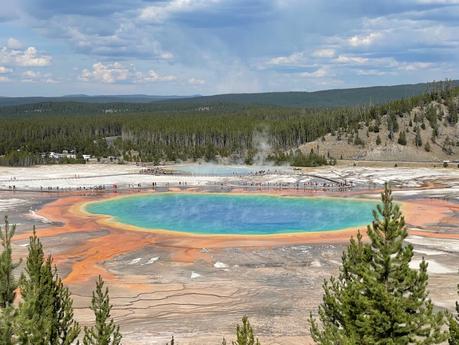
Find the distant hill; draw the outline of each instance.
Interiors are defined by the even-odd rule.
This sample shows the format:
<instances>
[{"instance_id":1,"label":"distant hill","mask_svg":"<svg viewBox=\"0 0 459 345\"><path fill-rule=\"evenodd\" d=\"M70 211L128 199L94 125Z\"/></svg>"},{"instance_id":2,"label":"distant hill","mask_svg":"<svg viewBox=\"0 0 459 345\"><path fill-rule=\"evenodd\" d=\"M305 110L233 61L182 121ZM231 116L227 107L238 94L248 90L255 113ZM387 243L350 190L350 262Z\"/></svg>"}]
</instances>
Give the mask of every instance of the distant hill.
<instances>
[{"instance_id":1,"label":"distant hill","mask_svg":"<svg viewBox=\"0 0 459 345\"><path fill-rule=\"evenodd\" d=\"M160 101L169 101L177 99L186 99L194 96L168 96L146 95L98 95L94 96L82 95L65 95L67 96L55 97L0 97L0 106L14 106L28 104L47 103L54 102L52 103L65 102L90 103L103 103L101 104L110 103L148 103Z\"/></svg>"},{"instance_id":2,"label":"distant hill","mask_svg":"<svg viewBox=\"0 0 459 345\"><path fill-rule=\"evenodd\" d=\"M382 86L342 89L337 89L309 92L278 92L256 93L226 94L207 96L167 96L133 95L101 95L97 96L77 95L71 95L59 97L0 97L0 106L14 106L27 104L68 102L105 104L112 103L135 103L139 104L156 103L184 103L198 105L227 104L250 105L260 105L294 107L306 107L310 108L321 107L353 106L367 104L381 104L394 100L418 95L428 91L430 83L422 83L418 84L411 84L388 86ZM451 82L455 86L459 86L459 80L455 80Z\"/></svg>"},{"instance_id":3,"label":"distant hill","mask_svg":"<svg viewBox=\"0 0 459 345\"><path fill-rule=\"evenodd\" d=\"M196 97L187 100L188 102L205 103L233 103L245 105L247 104L270 105L294 107L310 107L308 108L322 107L351 106L369 104L382 104L393 100L415 96L428 91L430 83L421 83L417 84L412 84L355 88L326 90L313 92L280 92L237 94L228 94L209 96ZM459 86L459 80L455 80L451 82L454 86ZM180 102L183 100L176 100Z\"/></svg>"}]
</instances>

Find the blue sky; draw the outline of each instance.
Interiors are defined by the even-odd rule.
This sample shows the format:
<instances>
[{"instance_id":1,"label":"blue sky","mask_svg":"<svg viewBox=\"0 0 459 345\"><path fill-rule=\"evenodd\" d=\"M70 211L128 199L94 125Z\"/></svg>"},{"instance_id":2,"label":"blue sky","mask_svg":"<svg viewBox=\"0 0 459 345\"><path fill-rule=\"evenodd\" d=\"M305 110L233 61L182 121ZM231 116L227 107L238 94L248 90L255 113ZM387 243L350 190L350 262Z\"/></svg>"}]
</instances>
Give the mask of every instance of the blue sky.
<instances>
[{"instance_id":1,"label":"blue sky","mask_svg":"<svg viewBox=\"0 0 459 345\"><path fill-rule=\"evenodd\" d=\"M459 77L459 0L351 1L297 0L15 0L0 8L0 96L58 95L84 93L89 94L134 94L180 95L300 90L309 91L322 89L421 82Z\"/></svg>"}]
</instances>

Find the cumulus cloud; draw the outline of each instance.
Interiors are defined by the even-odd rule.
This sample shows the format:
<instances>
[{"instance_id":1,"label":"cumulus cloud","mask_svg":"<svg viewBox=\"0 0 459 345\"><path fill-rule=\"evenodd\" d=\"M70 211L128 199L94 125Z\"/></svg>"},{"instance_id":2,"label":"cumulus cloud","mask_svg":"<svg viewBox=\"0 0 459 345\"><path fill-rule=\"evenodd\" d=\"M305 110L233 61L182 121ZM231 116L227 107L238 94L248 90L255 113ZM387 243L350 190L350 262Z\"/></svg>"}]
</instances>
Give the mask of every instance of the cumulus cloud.
<instances>
[{"instance_id":1,"label":"cumulus cloud","mask_svg":"<svg viewBox=\"0 0 459 345\"><path fill-rule=\"evenodd\" d=\"M345 2L287 0L99 0L81 0L77 2L53 0L20 0L0 11L3 38L12 37L0 46L0 66L15 70L0 75L14 80L22 78L25 70L34 70L34 66L51 66L42 70L66 76L73 67L89 89L102 91L114 84L113 89L125 92L157 92L179 94L189 93L190 85L198 85L201 93L311 89L336 85L333 75L343 81L341 87L385 83L391 84L426 81L448 77L457 78L459 70L455 57L459 55L459 4L457 0L416 0L402 1L382 0L368 7L364 0ZM16 8L20 19L8 18L9 24L4 24L2 13L10 12L10 7ZM53 52L53 59L41 51L38 42L45 38L47 46ZM62 92L79 92L69 76ZM95 67L86 61L101 62ZM4 86L6 93L11 92Z\"/></svg>"},{"instance_id":2,"label":"cumulus cloud","mask_svg":"<svg viewBox=\"0 0 459 345\"><path fill-rule=\"evenodd\" d=\"M140 76L140 80L149 81L172 81L177 79L175 76L171 75L161 75L157 73L157 72L153 70L149 70L145 76L142 76L142 74L138 75Z\"/></svg>"},{"instance_id":3,"label":"cumulus cloud","mask_svg":"<svg viewBox=\"0 0 459 345\"><path fill-rule=\"evenodd\" d=\"M46 83L51 84L58 83L58 81L54 79L50 73L44 73L32 70L26 70L21 74L22 78L21 81L24 82L35 82Z\"/></svg>"},{"instance_id":4,"label":"cumulus cloud","mask_svg":"<svg viewBox=\"0 0 459 345\"><path fill-rule=\"evenodd\" d=\"M38 50L34 47L28 47L25 51L17 53L13 50L13 54L17 65L22 66L47 66L51 64L51 57L47 55L38 55Z\"/></svg>"},{"instance_id":5,"label":"cumulus cloud","mask_svg":"<svg viewBox=\"0 0 459 345\"><path fill-rule=\"evenodd\" d=\"M12 69L8 68L4 66L0 66L0 74L4 74L12 72Z\"/></svg>"},{"instance_id":6,"label":"cumulus cloud","mask_svg":"<svg viewBox=\"0 0 459 345\"><path fill-rule=\"evenodd\" d=\"M22 76L27 79L32 79L37 78L40 74L41 73L37 72L34 71L29 70L24 72L23 71Z\"/></svg>"},{"instance_id":7,"label":"cumulus cloud","mask_svg":"<svg viewBox=\"0 0 459 345\"><path fill-rule=\"evenodd\" d=\"M371 33L364 35L357 35L353 36L348 39L348 43L353 47L367 46L371 45L381 38L382 37L382 33L378 32L371 32Z\"/></svg>"},{"instance_id":8,"label":"cumulus cloud","mask_svg":"<svg viewBox=\"0 0 459 345\"><path fill-rule=\"evenodd\" d=\"M404 62L399 64L399 69L407 71L413 71L427 69L433 67L434 65L433 63L423 62Z\"/></svg>"},{"instance_id":9,"label":"cumulus cloud","mask_svg":"<svg viewBox=\"0 0 459 345\"><path fill-rule=\"evenodd\" d=\"M189 80L188 78L188 83L192 85L201 85L205 84L205 80L201 79L194 78L190 78Z\"/></svg>"},{"instance_id":10,"label":"cumulus cloud","mask_svg":"<svg viewBox=\"0 0 459 345\"><path fill-rule=\"evenodd\" d=\"M363 64L368 62L370 60L367 58L359 56L339 55L334 61L341 64Z\"/></svg>"},{"instance_id":11,"label":"cumulus cloud","mask_svg":"<svg viewBox=\"0 0 459 345\"><path fill-rule=\"evenodd\" d=\"M34 47L29 47L24 50L14 49L9 48L8 46L3 46L5 47L0 48L0 63L7 65L23 66L28 67L41 67L50 65L52 60L51 56L38 53L38 50Z\"/></svg>"},{"instance_id":12,"label":"cumulus cloud","mask_svg":"<svg viewBox=\"0 0 459 345\"><path fill-rule=\"evenodd\" d=\"M312 72L306 72L300 73L300 76L306 78L322 78L331 76L331 74L327 67L322 67Z\"/></svg>"},{"instance_id":13,"label":"cumulus cloud","mask_svg":"<svg viewBox=\"0 0 459 345\"><path fill-rule=\"evenodd\" d=\"M110 64L105 64L98 62L93 65L91 70L87 69L83 69L80 78L85 81L93 80L98 81L105 83L113 83L121 81L126 81L129 77L131 72L128 68L117 62Z\"/></svg>"},{"instance_id":14,"label":"cumulus cloud","mask_svg":"<svg viewBox=\"0 0 459 345\"><path fill-rule=\"evenodd\" d=\"M357 69L357 74L363 76L383 76L387 74L387 72L379 70L373 69L359 69L358 71Z\"/></svg>"},{"instance_id":15,"label":"cumulus cloud","mask_svg":"<svg viewBox=\"0 0 459 345\"><path fill-rule=\"evenodd\" d=\"M305 58L304 53L300 52L296 52L286 56L282 56L274 57L267 61L268 66L269 65L297 65L301 63L303 63Z\"/></svg>"},{"instance_id":16,"label":"cumulus cloud","mask_svg":"<svg viewBox=\"0 0 459 345\"><path fill-rule=\"evenodd\" d=\"M80 75L80 80L87 81L96 81L104 83L130 83L147 82L170 81L178 79L172 75L162 75L151 69L145 73L136 70L136 68L132 64L128 66L118 62L104 64L103 62L94 63L91 69L84 68Z\"/></svg>"},{"instance_id":17,"label":"cumulus cloud","mask_svg":"<svg viewBox=\"0 0 459 345\"><path fill-rule=\"evenodd\" d=\"M176 13L185 12L198 9L202 9L221 2L221 0L172 0L167 2L158 2L153 5L148 6L141 9L139 16L140 19L154 23L159 23L163 22L171 16Z\"/></svg>"},{"instance_id":18,"label":"cumulus cloud","mask_svg":"<svg viewBox=\"0 0 459 345\"><path fill-rule=\"evenodd\" d=\"M318 49L313 52L312 56L319 58L331 58L335 56L336 54L336 53L335 49L327 48L323 48L325 49Z\"/></svg>"},{"instance_id":19,"label":"cumulus cloud","mask_svg":"<svg viewBox=\"0 0 459 345\"><path fill-rule=\"evenodd\" d=\"M7 47L11 49L21 49L23 47L22 43L18 40L14 38L9 38L7 41Z\"/></svg>"},{"instance_id":20,"label":"cumulus cloud","mask_svg":"<svg viewBox=\"0 0 459 345\"><path fill-rule=\"evenodd\" d=\"M159 54L159 57L164 60L172 60L174 58L174 54L170 52L166 52L168 51L164 52L160 52Z\"/></svg>"}]
</instances>

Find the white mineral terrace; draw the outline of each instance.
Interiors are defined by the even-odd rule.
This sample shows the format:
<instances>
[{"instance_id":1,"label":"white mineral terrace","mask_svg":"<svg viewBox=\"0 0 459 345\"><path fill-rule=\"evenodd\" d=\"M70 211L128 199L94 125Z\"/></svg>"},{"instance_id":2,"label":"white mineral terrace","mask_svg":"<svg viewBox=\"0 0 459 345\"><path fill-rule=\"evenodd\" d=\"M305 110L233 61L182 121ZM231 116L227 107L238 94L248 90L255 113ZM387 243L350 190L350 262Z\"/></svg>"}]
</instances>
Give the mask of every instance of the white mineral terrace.
<instances>
[{"instance_id":1,"label":"white mineral terrace","mask_svg":"<svg viewBox=\"0 0 459 345\"><path fill-rule=\"evenodd\" d=\"M51 165L26 168L0 167L0 189L7 190L14 188L18 190L44 190L55 189L74 190L80 188L92 188L103 187L109 189L115 185L119 188L139 187L146 188L151 187L154 183L158 186L204 186L217 185L240 186L260 185L267 186L283 185L287 187L292 187L315 181L321 183L328 183L323 178L362 187L379 187L385 182L390 181L393 185L407 189L414 189L430 182L447 183L448 187L440 192L445 193L459 192L459 169L449 168L376 168L341 166L297 169L297 170L272 167L262 168L263 174L259 175L254 173L239 175L240 169L235 167L233 174L229 168L226 176L206 174L208 168L204 168L202 174L186 175L158 175L141 173L142 167L129 164L124 165L108 164L89 164L85 165ZM402 192L405 193L422 193L418 190ZM173 165L166 168L171 169L182 167ZM434 188L430 193L436 193Z\"/></svg>"}]
</instances>

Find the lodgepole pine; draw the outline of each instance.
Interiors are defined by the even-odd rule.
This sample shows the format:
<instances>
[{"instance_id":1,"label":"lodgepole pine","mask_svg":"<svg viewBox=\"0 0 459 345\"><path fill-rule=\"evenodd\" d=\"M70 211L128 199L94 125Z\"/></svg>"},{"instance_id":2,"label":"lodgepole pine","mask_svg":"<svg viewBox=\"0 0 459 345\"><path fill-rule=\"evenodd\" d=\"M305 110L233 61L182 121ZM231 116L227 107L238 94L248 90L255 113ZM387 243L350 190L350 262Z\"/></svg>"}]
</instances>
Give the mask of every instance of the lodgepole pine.
<instances>
[{"instance_id":1,"label":"lodgepole pine","mask_svg":"<svg viewBox=\"0 0 459 345\"><path fill-rule=\"evenodd\" d=\"M16 229L16 225L9 226L8 217L5 217L5 223L4 228L0 227L0 238L2 247L2 251L0 255L0 308L5 308L12 304L15 298L16 292L18 285L13 275L13 271L20 265L21 262L13 263L12 256L11 240L14 235Z\"/></svg>"},{"instance_id":2,"label":"lodgepole pine","mask_svg":"<svg viewBox=\"0 0 459 345\"><path fill-rule=\"evenodd\" d=\"M427 285L428 279L426 262L422 260L418 270L410 269L409 264L413 256L413 249L411 245L404 245L404 241L408 234L404 219L398 206L393 202L390 189L386 183L385 189L381 196L382 202L373 213L374 220L367 228L369 243L364 243L360 233L350 243L342 258L342 266L338 278L332 278L323 284L324 294L323 301L319 308L318 321L311 316L311 334L316 344L329 345L336 344L343 345L354 344L365 345L388 344L386 345L439 344L446 340L448 333L445 329L445 314L433 311L433 305L428 296Z\"/></svg>"},{"instance_id":3,"label":"lodgepole pine","mask_svg":"<svg viewBox=\"0 0 459 345\"><path fill-rule=\"evenodd\" d=\"M0 256L0 345L10 345L14 344L13 339L13 323L16 315L16 311L12 304L15 298L18 284L13 275L13 271L19 266L20 262L13 263L12 256L11 240L14 235L16 226L14 225L10 226L7 217L5 216L4 228L0 227L0 237L2 249Z\"/></svg>"},{"instance_id":4,"label":"lodgepole pine","mask_svg":"<svg viewBox=\"0 0 459 345\"><path fill-rule=\"evenodd\" d=\"M253 329L249 321L247 316L242 317L242 325L237 324L236 335L236 341L231 342L234 345L260 345L259 340L254 337ZM226 344L226 340L224 338L222 342Z\"/></svg>"},{"instance_id":5,"label":"lodgepole pine","mask_svg":"<svg viewBox=\"0 0 459 345\"><path fill-rule=\"evenodd\" d=\"M120 345L122 337L118 325L116 325L110 314L112 307L109 300L109 293L108 288L104 288L104 282L99 275L96 285L96 289L94 292L93 290L91 308L95 315L95 325L89 328L85 327L84 332L83 345Z\"/></svg>"},{"instance_id":6,"label":"lodgepole pine","mask_svg":"<svg viewBox=\"0 0 459 345\"><path fill-rule=\"evenodd\" d=\"M20 284L22 300L19 306L18 315L15 325L15 329L18 341L22 345L68 345L72 344L79 334L80 327L73 319L72 301L68 289L63 286L62 282L57 273L57 270L52 268L52 261L51 256L45 259L42 245L37 236L34 227L33 234L29 240L29 251L25 268L25 274L21 277Z\"/></svg>"},{"instance_id":7,"label":"lodgepole pine","mask_svg":"<svg viewBox=\"0 0 459 345\"><path fill-rule=\"evenodd\" d=\"M13 306L8 306L0 310L0 345L13 345L17 343L14 340L14 332L13 334L14 320L16 315L16 311Z\"/></svg>"}]
</instances>

